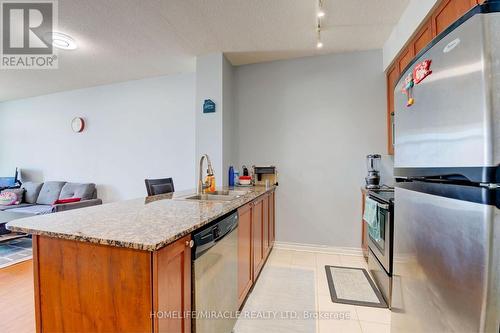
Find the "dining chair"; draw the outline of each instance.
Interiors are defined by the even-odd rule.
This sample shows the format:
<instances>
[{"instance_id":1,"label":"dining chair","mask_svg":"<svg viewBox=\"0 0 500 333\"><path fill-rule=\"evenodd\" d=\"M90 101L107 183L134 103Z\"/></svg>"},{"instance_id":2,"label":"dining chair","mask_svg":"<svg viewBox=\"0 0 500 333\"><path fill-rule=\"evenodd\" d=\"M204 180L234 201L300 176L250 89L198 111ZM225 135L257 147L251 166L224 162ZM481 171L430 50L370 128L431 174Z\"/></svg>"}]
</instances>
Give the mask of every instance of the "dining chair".
<instances>
[{"instance_id":1,"label":"dining chair","mask_svg":"<svg viewBox=\"0 0 500 333\"><path fill-rule=\"evenodd\" d=\"M174 186L173 179L171 178L165 178L161 179L145 179L145 183L148 195L149 196L170 193L174 192Z\"/></svg>"}]
</instances>

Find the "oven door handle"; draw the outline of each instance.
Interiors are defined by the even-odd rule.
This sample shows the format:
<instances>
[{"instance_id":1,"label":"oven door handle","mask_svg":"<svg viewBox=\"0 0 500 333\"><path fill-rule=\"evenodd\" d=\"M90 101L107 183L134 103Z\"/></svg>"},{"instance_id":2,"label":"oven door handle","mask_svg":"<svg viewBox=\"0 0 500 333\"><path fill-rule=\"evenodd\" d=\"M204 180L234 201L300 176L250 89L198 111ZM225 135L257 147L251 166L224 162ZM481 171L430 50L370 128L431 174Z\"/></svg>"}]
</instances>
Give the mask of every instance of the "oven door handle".
<instances>
[{"instance_id":1,"label":"oven door handle","mask_svg":"<svg viewBox=\"0 0 500 333\"><path fill-rule=\"evenodd\" d=\"M376 202L378 208L386 210L389 210L390 209L390 205L388 204L382 203L378 200L373 197L368 195L367 197Z\"/></svg>"},{"instance_id":2,"label":"oven door handle","mask_svg":"<svg viewBox=\"0 0 500 333\"><path fill-rule=\"evenodd\" d=\"M390 208L388 204L382 204L377 202L377 206L382 209L386 210L390 210L388 209Z\"/></svg>"}]
</instances>

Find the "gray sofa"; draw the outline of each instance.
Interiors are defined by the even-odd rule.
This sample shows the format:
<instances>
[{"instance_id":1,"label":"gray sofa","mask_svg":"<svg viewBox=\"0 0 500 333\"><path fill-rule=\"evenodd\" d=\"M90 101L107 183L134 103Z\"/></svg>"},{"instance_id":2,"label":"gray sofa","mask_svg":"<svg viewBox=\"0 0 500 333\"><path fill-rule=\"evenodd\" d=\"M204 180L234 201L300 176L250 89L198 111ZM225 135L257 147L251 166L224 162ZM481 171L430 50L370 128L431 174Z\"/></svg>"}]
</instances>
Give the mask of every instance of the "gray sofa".
<instances>
[{"instance_id":1,"label":"gray sofa","mask_svg":"<svg viewBox=\"0 0 500 333\"><path fill-rule=\"evenodd\" d=\"M33 215L47 214L52 213L102 204L102 200L97 198L97 192L95 184L89 183L75 183L59 181L49 181L44 183L26 182L20 187L25 190L22 202L18 205L6 206L0 206L0 211L12 212ZM82 198L79 202L56 204L53 203L59 199L69 199L72 198Z\"/></svg>"}]
</instances>

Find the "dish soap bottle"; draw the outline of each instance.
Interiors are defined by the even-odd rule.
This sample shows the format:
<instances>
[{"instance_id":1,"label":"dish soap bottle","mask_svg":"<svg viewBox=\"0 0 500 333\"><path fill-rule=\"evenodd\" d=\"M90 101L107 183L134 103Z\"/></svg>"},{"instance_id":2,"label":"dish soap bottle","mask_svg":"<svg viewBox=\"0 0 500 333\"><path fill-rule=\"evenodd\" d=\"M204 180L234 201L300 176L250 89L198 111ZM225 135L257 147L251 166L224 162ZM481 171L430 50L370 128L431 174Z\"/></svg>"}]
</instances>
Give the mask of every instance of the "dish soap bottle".
<instances>
[{"instance_id":1,"label":"dish soap bottle","mask_svg":"<svg viewBox=\"0 0 500 333\"><path fill-rule=\"evenodd\" d=\"M215 176L207 170L207 175L205 179L205 183L207 186L205 190L204 189L204 193L208 193L215 192L216 185L215 184Z\"/></svg>"},{"instance_id":2,"label":"dish soap bottle","mask_svg":"<svg viewBox=\"0 0 500 333\"><path fill-rule=\"evenodd\" d=\"M213 174L209 176L210 185L209 192L211 192L212 193L216 191L216 184L215 177Z\"/></svg>"}]
</instances>

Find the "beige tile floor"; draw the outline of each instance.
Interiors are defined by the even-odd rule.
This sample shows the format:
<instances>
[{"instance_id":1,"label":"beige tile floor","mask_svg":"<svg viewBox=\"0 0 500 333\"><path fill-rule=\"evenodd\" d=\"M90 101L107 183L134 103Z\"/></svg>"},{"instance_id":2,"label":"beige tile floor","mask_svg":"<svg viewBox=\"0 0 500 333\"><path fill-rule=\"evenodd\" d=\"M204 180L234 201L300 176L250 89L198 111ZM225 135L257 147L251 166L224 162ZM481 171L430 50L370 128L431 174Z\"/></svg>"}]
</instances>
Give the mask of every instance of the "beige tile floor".
<instances>
[{"instance_id":1,"label":"beige tile floor","mask_svg":"<svg viewBox=\"0 0 500 333\"><path fill-rule=\"evenodd\" d=\"M363 257L274 249L269 258L259 278L242 311L248 317L239 319L234 329L234 333L249 333L256 332L275 333L286 332L309 333L390 333L390 310L384 309L338 304L331 301L324 265L332 265L367 268ZM333 318L310 319L304 318L288 318L287 313L328 314ZM276 314L276 318L248 318L249 314L260 312Z\"/></svg>"}]
</instances>

